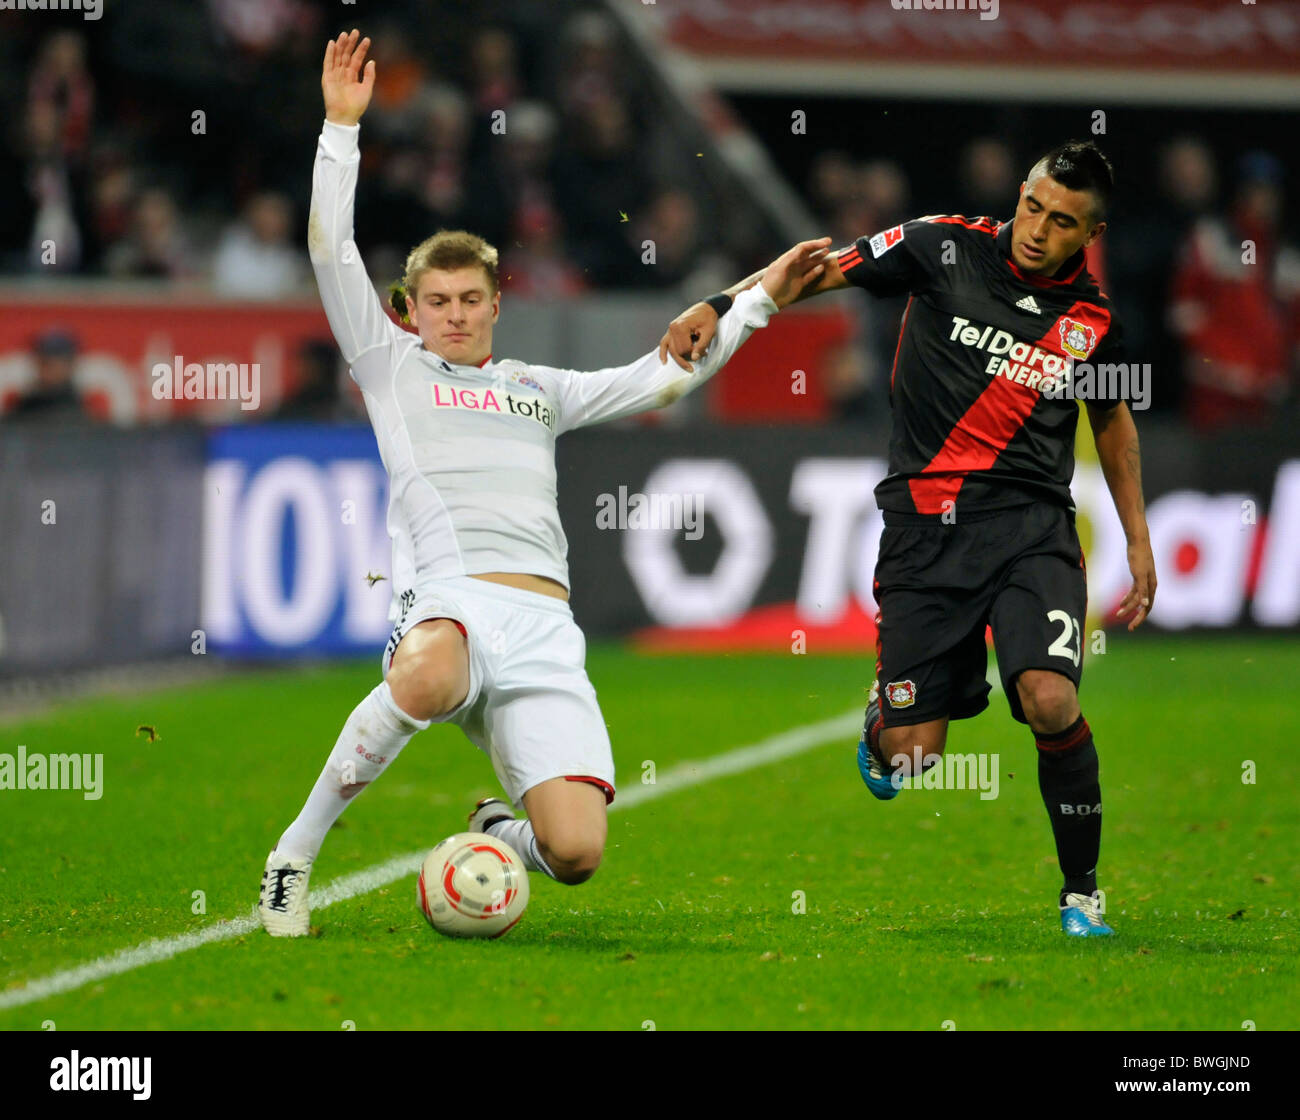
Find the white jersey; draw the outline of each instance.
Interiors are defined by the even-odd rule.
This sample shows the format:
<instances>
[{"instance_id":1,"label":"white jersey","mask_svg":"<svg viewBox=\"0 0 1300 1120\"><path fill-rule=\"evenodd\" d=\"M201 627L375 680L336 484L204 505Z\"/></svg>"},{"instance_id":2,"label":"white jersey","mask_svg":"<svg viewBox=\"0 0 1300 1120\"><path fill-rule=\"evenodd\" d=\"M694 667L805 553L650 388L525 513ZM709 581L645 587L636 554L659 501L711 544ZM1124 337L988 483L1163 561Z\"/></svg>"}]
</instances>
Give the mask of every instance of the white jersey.
<instances>
[{"instance_id":1,"label":"white jersey","mask_svg":"<svg viewBox=\"0 0 1300 1120\"><path fill-rule=\"evenodd\" d=\"M741 293L721 319L707 355L689 373L673 363L660 363L657 348L628 365L584 372L489 358L482 367L448 362L390 319L372 285L353 240L353 204L359 165L359 127L325 123L317 146L309 227L309 250L328 322L363 396L391 484L386 526L393 543L391 619L397 619L400 596L420 579L441 579L495 571L545 576L568 588L567 547L556 504L555 438L564 431L668 405L710 378L778 308L759 283Z\"/></svg>"}]
</instances>

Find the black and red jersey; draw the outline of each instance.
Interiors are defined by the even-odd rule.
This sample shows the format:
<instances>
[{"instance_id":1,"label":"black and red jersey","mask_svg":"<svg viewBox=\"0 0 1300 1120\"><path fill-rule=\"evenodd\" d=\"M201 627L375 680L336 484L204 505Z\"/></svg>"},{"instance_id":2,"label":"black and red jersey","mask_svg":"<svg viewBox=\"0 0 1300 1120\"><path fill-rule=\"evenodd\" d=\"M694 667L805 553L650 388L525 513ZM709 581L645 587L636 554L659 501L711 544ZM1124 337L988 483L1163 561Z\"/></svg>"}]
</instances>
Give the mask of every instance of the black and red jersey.
<instances>
[{"instance_id":1,"label":"black and red jersey","mask_svg":"<svg viewBox=\"0 0 1300 1120\"><path fill-rule=\"evenodd\" d=\"M1076 363L1123 363L1122 336L1110 303L1086 268L1082 249L1049 279L1020 271L1011 257L1011 222L930 215L858 240L837 255L844 278L880 296L911 293L903 318L891 378L892 427L888 474L874 492L884 514L938 515L996 509L1044 499L1074 510L1070 492L1079 404L1067 390ZM1100 396L1087 399L1094 407L1113 408L1120 399Z\"/></svg>"}]
</instances>

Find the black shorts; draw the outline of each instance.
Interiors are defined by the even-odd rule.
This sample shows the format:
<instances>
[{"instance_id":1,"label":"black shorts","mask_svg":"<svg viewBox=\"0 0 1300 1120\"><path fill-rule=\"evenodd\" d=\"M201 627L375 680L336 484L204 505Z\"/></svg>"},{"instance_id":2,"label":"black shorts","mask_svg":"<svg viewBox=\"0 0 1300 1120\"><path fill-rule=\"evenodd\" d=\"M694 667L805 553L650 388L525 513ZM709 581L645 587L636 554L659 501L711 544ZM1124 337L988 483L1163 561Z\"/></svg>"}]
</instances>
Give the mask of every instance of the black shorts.
<instances>
[{"instance_id":1,"label":"black shorts","mask_svg":"<svg viewBox=\"0 0 1300 1120\"><path fill-rule=\"evenodd\" d=\"M884 726L904 726L943 718L960 719L976 716L988 706L986 627L991 626L1001 677L1014 719L1027 724L1014 681L1026 669L1054 670L1068 677L1077 688L1081 680L1083 632L1087 601L1086 571L1071 512L1042 502L984 514L968 514L949 526L936 519L923 524L888 524L883 531L875 574L875 596L878 604L877 675Z\"/></svg>"}]
</instances>

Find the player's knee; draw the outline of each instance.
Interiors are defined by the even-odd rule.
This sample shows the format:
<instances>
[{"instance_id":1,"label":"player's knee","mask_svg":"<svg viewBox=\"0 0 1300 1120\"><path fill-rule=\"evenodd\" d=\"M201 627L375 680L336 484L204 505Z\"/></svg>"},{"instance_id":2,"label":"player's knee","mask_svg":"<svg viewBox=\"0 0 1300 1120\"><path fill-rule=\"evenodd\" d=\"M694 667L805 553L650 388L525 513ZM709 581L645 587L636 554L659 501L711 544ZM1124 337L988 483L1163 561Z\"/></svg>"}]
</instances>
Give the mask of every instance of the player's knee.
<instances>
[{"instance_id":1,"label":"player's knee","mask_svg":"<svg viewBox=\"0 0 1300 1120\"><path fill-rule=\"evenodd\" d=\"M575 835L562 835L551 839L549 843L538 837L544 859L559 881L572 886L586 881L594 875L601 862L603 854L603 844L595 838Z\"/></svg>"},{"instance_id":2,"label":"player's knee","mask_svg":"<svg viewBox=\"0 0 1300 1120\"><path fill-rule=\"evenodd\" d=\"M1023 709L1031 728L1039 732L1051 733L1066 729L1079 715L1077 695L1073 682L1061 674L1049 671L1032 670L1020 674L1017 683Z\"/></svg>"},{"instance_id":3,"label":"player's knee","mask_svg":"<svg viewBox=\"0 0 1300 1120\"><path fill-rule=\"evenodd\" d=\"M397 680L390 671L389 682L394 701L403 712L417 720L436 719L458 706L453 698L454 689L449 681L434 668L422 668L418 663L407 666L410 671L405 674L396 674Z\"/></svg>"},{"instance_id":4,"label":"player's knee","mask_svg":"<svg viewBox=\"0 0 1300 1120\"><path fill-rule=\"evenodd\" d=\"M946 728L900 728L883 728L880 740L881 753L888 762L902 768L905 776L914 776L927 770L941 758L946 744Z\"/></svg>"},{"instance_id":5,"label":"player's knee","mask_svg":"<svg viewBox=\"0 0 1300 1120\"><path fill-rule=\"evenodd\" d=\"M578 866L566 865L559 868L553 867L558 881L567 885L578 885L587 881L594 875L599 863L599 859L593 866Z\"/></svg>"},{"instance_id":6,"label":"player's knee","mask_svg":"<svg viewBox=\"0 0 1300 1120\"><path fill-rule=\"evenodd\" d=\"M451 712L462 703L468 691L468 673L463 656L448 639L425 643L399 660L395 658L388 675L389 688L395 702L400 709L416 719L433 719Z\"/></svg>"}]
</instances>

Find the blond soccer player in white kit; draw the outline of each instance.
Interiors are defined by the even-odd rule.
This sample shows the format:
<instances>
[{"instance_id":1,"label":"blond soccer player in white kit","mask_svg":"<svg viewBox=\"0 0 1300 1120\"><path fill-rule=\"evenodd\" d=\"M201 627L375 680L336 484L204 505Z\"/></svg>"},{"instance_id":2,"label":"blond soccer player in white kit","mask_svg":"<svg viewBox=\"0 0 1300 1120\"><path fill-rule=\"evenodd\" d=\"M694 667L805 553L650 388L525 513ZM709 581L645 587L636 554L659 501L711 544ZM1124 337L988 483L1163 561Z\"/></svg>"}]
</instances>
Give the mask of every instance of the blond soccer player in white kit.
<instances>
[{"instance_id":1,"label":"blond soccer player in white kit","mask_svg":"<svg viewBox=\"0 0 1300 1120\"><path fill-rule=\"evenodd\" d=\"M554 440L564 431L666 405L710 378L751 334L820 274L816 242L801 243L756 276L721 319L709 353L687 373L652 351L629 365L586 373L492 358L492 331L500 310L496 249L464 231L442 232L411 251L400 297L418 335L402 330L385 314L353 242L353 201L359 166L358 127L374 88L375 62L362 65L370 43L354 30L327 45L321 79L327 118L318 142L309 227L309 252L330 326L364 398L391 486L387 525L393 544L393 632L382 658L384 680L352 711L305 805L266 860L259 905L262 923L276 937L307 934L309 874L327 831L355 796L386 769L415 733L435 722L454 722L488 756L511 803L487 798L470 813L470 830L490 832L519 851L527 867L570 885L586 881L600 864L606 836L606 806L614 797L614 768L607 731L584 666L586 642L568 607L567 545L557 512ZM515 819L510 804L528 814Z\"/></svg>"}]
</instances>

